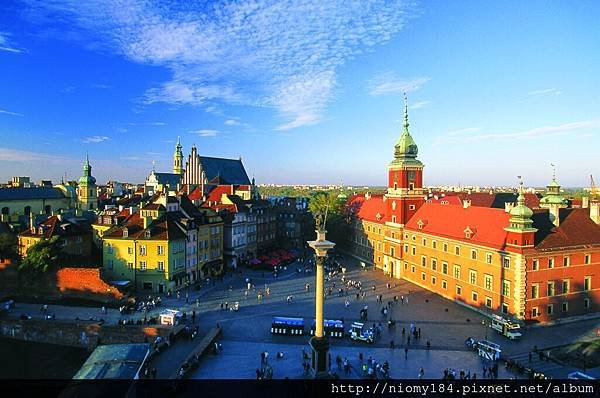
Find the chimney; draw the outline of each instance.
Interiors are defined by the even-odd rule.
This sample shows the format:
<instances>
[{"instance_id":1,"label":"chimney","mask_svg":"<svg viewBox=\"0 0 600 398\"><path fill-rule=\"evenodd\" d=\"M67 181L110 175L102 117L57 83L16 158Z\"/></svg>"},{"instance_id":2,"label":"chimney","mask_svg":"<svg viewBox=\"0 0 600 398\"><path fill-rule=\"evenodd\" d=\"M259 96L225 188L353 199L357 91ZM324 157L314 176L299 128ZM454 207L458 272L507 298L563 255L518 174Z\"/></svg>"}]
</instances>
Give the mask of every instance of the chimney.
<instances>
[{"instance_id":1,"label":"chimney","mask_svg":"<svg viewBox=\"0 0 600 398\"><path fill-rule=\"evenodd\" d=\"M588 203L590 204L589 209L590 207L590 217L596 224L600 224L600 200L592 200Z\"/></svg>"},{"instance_id":2,"label":"chimney","mask_svg":"<svg viewBox=\"0 0 600 398\"><path fill-rule=\"evenodd\" d=\"M588 197L582 197L582 203L581 207L584 208L588 208L589 206L589 202L590 198Z\"/></svg>"},{"instance_id":3,"label":"chimney","mask_svg":"<svg viewBox=\"0 0 600 398\"><path fill-rule=\"evenodd\" d=\"M555 205L553 205L548 208L549 210L549 218L552 223L556 226L559 226L560 222L559 211L560 211L560 207Z\"/></svg>"}]
</instances>

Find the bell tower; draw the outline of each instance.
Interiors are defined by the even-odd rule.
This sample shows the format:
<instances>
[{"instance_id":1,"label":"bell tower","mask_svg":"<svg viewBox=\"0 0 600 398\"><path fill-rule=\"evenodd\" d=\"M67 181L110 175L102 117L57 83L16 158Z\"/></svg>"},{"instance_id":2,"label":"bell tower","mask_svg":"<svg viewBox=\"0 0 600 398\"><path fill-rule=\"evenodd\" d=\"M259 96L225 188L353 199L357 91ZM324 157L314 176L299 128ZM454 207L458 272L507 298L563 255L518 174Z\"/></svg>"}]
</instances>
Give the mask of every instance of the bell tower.
<instances>
[{"instance_id":1,"label":"bell tower","mask_svg":"<svg viewBox=\"0 0 600 398\"><path fill-rule=\"evenodd\" d=\"M184 170L183 169L183 156L182 147L180 143L179 136L178 139L176 146L175 151L173 158L173 173L175 174L182 175Z\"/></svg>"},{"instance_id":2,"label":"bell tower","mask_svg":"<svg viewBox=\"0 0 600 398\"><path fill-rule=\"evenodd\" d=\"M388 187L386 195L386 201L388 208L389 220L394 224L404 225L414 214L425 201L423 186L423 163L417 159L418 148L409 131L408 110L406 94L404 96L405 102L403 132L394 147L394 158L390 163L388 167Z\"/></svg>"}]
</instances>

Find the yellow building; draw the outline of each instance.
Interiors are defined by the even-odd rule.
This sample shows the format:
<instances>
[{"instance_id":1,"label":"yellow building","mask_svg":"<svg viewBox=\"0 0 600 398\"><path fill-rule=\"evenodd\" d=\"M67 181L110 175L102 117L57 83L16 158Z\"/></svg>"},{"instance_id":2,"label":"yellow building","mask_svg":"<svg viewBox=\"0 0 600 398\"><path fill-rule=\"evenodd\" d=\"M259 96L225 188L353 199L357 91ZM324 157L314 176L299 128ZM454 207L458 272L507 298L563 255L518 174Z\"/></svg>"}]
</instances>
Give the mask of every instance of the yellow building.
<instances>
[{"instance_id":1,"label":"yellow building","mask_svg":"<svg viewBox=\"0 0 600 398\"><path fill-rule=\"evenodd\" d=\"M128 280L132 282L136 290L146 291L156 293L163 293L183 287L186 271L186 235L175 219L171 218L162 204L149 204L127 219L124 225L115 227L103 235L103 255L104 277L113 281L119 281Z\"/></svg>"}]
</instances>

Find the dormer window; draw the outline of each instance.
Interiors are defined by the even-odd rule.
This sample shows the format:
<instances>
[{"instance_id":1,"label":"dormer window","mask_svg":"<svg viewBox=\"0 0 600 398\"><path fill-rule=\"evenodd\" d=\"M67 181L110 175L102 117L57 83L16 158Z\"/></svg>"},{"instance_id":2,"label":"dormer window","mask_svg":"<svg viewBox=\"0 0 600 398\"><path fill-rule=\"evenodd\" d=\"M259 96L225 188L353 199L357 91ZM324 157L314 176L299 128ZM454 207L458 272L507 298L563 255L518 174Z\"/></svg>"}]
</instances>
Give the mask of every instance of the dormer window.
<instances>
[{"instance_id":1,"label":"dormer window","mask_svg":"<svg viewBox=\"0 0 600 398\"><path fill-rule=\"evenodd\" d=\"M423 228L425 224L425 222L421 219L419 219L417 223L417 225L419 229L423 229Z\"/></svg>"},{"instance_id":2,"label":"dormer window","mask_svg":"<svg viewBox=\"0 0 600 398\"><path fill-rule=\"evenodd\" d=\"M468 226L464 229L465 238L467 239L471 239L475 232L475 231Z\"/></svg>"},{"instance_id":3,"label":"dormer window","mask_svg":"<svg viewBox=\"0 0 600 398\"><path fill-rule=\"evenodd\" d=\"M123 237L126 238L128 237L128 228L123 228Z\"/></svg>"},{"instance_id":4,"label":"dormer window","mask_svg":"<svg viewBox=\"0 0 600 398\"><path fill-rule=\"evenodd\" d=\"M379 213L376 214L376 218L379 222L380 221L382 217L383 216Z\"/></svg>"},{"instance_id":5,"label":"dormer window","mask_svg":"<svg viewBox=\"0 0 600 398\"><path fill-rule=\"evenodd\" d=\"M147 238L151 238L151 232L150 230L146 230L144 233L144 237Z\"/></svg>"}]
</instances>

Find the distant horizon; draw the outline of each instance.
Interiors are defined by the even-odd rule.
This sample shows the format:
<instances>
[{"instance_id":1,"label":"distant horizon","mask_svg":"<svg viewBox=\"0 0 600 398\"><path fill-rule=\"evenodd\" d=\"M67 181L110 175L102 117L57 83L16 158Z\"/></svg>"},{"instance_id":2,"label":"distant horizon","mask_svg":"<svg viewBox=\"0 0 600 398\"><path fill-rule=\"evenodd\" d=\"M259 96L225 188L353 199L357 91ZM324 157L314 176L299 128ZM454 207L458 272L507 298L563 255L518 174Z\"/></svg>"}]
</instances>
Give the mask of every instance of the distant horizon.
<instances>
[{"instance_id":1,"label":"distant horizon","mask_svg":"<svg viewBox=\"0 0 600 398\"><path fill-rule=\"evenodd\" d=\"M179 135L186 155L194 143L202 155L243 159L248 174L259 182L313 181L317 184L386 184L386 167L393 157L394 145L401 133L404 107L403 96L407 92L410 131L419 149L419 159L425 164L424 177L428 185L516 185L516 175L522 175L526 185L543 186L551 180L553 163L560 185L587 187L590 173L600 179L600 91L600 53L598 49L600 2L507 1L483 3L368 0L350 4L342 1L293 0L218 1L189 3L104 0L39 2L32 0L6 0L0 6L0 144L0 178L26 174L36 180L80 177L85 155L89 153L96 179L143 181L156 161L157 171L169 172L175 143Z\"/></svg>"}]
</instances>

